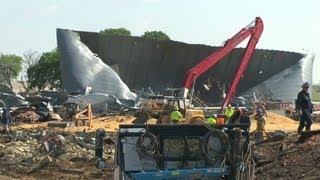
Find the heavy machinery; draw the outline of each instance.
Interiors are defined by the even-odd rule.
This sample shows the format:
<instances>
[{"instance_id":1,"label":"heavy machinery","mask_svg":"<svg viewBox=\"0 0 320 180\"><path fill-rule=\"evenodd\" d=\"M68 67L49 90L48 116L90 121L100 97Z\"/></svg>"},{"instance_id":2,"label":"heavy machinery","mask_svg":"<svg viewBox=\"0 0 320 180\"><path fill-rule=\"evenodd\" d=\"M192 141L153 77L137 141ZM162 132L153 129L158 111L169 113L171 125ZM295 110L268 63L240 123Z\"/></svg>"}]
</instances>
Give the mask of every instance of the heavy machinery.
<instances>
[{"instance_id":1,"label":"heavy machinery","mask_svg":"<svg viewBox=\"0 0 320 180\"><path fill-rule=\"evenodd\" d=\"M248 124L218 125L214 128L203 124L190 124L168 125L120 125L117 138L115 160L116 168L114 176L116 180L148 180L189 179L205 180L214 179L226 179L247 180L253 178L254 170L254 163L251 157L251 145L249 142L249 135L247 131L240 130L248 128Z\"/></svg>"},{"instance_id":2,"label":"heavy machinery","mask_svg":"<svg viewBox=\"0 0 320 180\"><path fill-rule=\"evenodd\" d=\"M249 124L218 124L214 126L205 123L197 124L192 124L187 122L186 124L158 124L120 125L117 138L115 160L116 166L115 179L128 180L144 180L155 179L159 180L176 179L204 179L231 179L242 180L253 179L254 171L254 163L251 157L251 144L249 140ZM170 102L179 102L177 105L171 104L180 108L181 102L187 103L188 91L193 89L196 79L226 55L238 44L251 35L243 58L236 73L221 109L223 109L230 101L235 92L236 88L254 50L263 29L263 24L261 18L256 18L254 27L252 23L244 28L226 42L222 48L205 59L189 71L184 82L184 89L182 98L163 98L161 104L156 98L150 107L148 111L156 112L161 115L168 114L170 107ZM194 108L188 104L185 108L180 110L186 113ZM192 91L190 96L192 102ZM150 110L157 109L157 111Z\"/></svg>"},{"instance_id":3,"label":"heavy machinery","mask_svg":"<svg viewBox=\"0 0 320 180\"><path fill-rule=\"evenodd\" d=\"M224 109L229 103L234 95L240 80L248 64L257 44L260 37L263 31L263 22L260 17L256 17L256 19L225 42L224 46L210 55L188 71L185 78L184 82L183 97L187 97L189 90L191 90L190 97L192 103L192 98L196 79L217 63L224 57L228 54L238 45L250 36L251 36L246 47L243 57L241 61L235 74L228 92L227 93L223 103L220 109Z\"/></svg>"},{"instance_id":4,"label":"heavy machinery","mask_svg":"<svg viewBox=\"0 0 320 180\"><path fill-rule=\"evenodd\" d=\"M224 57L228 54L238 45L250 36L251 36L246 47L243 57L239 64L238 68L235 74L230 87L227 93L223 103L221 107L220 112L229 104L233 97L237 88L241 78L245 70L254 51L260 37L263 31L263 23L260 17L256 17L256 19L247 26L243 28L232 37L225 42L224 46L219 49L204 59L199 63L188 71L185 77L184 84L181 92L180 93L181 97L176 100L181 101L188 102L184 109L180 109L184 114L184 115L188 114L188 117L186 117L186 122L189 122L196 118L198 123L199 120L204 120L204 113L200 110L196 110L190 105L193 100L193 95L195 83L197 78L207 71ZM168 113L169 109L162 108L163 114L167 116L169 115ZM148 107L146 111L150 114L152 114L153 108ZM174 93L177 89L172 89L172 96ZM156 111L161 111L161 108ZM189 99L187 98L189 94Z\"/></svg>"},{"instance_id":5,"label":"heavy machinery","mask_svg":"<svg viewBox=\"0 0 320 180\"><path fill-rule=\"evenodd\" d=\"M171 122L170 118L170 114L174 108L175 107L177 107L182 114L184 118L180 119L180 123L199 123L204 120L205 115L202 109L197 109L189 108L188 103L189 105L188 99L180 97L166 96L150 96L148 100L147 101L143 101L141 105L141 110L137 112L136 117L137 115L137 119L133 122L136 124L144 124L148 119L153 118L157 119L157 124L170 124Z\"/></svg>"}]
</instances>

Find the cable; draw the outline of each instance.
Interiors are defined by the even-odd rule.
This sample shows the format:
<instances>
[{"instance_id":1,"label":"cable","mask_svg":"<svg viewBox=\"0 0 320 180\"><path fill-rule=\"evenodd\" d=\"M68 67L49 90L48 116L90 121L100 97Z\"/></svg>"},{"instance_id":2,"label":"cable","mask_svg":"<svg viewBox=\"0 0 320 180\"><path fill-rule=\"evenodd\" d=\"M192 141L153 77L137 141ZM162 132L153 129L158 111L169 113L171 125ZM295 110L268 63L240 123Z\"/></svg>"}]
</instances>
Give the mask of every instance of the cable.
<instances>
[{"instance_id":1,"label":"cable","mask_svg":"<svg viewBox=\"0 0 320 180\"><path fill-rule=\"evenodd\" d=\"M202 150L206 158L212 162L215 161L224 159L229 153L230 149L230 144L228 136L223 132L219 130L212 128L211 131L207 132L204 137L203 140L202 146ZM219 140L220 141L221 149L217 150L216 148L215 150L215 144L212 144L212 139L215 138Z\"/></svg>"},{"instance_id":2,"label":"cable","mask_svg":"<svg viewBox=\"0 0 320 180\"><path fill-rule=\"evenodd\" d=\"M159 149L159 145L157 137L153 134L149 132L144 132L138 139L136 145L136 150L139 156L140 160L147 159L151 156L155 154L158 150Z\"/></svg>"}]
</instances>

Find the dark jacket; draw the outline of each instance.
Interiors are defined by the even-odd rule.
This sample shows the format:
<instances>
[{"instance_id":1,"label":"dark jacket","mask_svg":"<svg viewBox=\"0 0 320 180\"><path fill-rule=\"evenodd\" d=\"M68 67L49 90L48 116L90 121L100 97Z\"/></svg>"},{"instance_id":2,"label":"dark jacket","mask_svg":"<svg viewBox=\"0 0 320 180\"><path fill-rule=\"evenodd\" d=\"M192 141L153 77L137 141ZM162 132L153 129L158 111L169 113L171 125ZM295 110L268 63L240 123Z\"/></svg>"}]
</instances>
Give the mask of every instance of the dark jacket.
<instances>
[{"instance_id":1,"label":"dark jacket","mask_svg":"<svg viewBox=\"0 0 320 180\"><path fill-rule=\"evenodd\" d=\"M7 110L9 109L4 108L2 114L2 120L1 120L3 124L7 124L8 125L12 123L12 119L9 111Z\"/></svg>"},{"instance_id":2,"label":"dark jacket","mask_svg":"<svg viewBox=\"0 0 320 180\"><path fill-rule=\"evenodd\" d=\"M302 90L303 91L299 92L296 102L296 109L300 109L303 112L308 112L312 113L313 107L310 96L309 97L309 93Z\"/></svg>"},{"instance_id":3,"label":"dark jacket","mask_svg":"<svg viewBox=\"0 0 320 180\"><path fill-rule=\"evenodd\" d=\"M244 115L240 117L239 122L241 124L248 124L249 126L247 128L243 127L241 127L242 130L247 131L250 129L251 123L250 117L248 115Z\"/></svg>"}]
</instances>

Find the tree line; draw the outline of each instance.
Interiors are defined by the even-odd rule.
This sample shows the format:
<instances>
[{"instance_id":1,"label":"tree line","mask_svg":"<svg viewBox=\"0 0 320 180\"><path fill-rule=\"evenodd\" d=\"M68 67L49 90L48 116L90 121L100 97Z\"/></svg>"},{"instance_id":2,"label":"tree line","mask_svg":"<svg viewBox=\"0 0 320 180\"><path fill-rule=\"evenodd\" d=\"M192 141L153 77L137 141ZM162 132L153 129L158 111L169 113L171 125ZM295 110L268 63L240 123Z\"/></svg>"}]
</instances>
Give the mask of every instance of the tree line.
<instances>
[{"instance_id":1,"label":"tree line","mask_svg":"<svg viewBox=\"0 0 320 180\"><path fill-rule=\"evenodd\" d=\"M62 90L62 81L60 67L60 61L59 54L57 48L56 48L51 51L45 52L41 54L36 51L30 50L24 52L22 56L20 56L13 54L0 54L0 84L5 84L12 88L12 81L15 79L21 80L20 82L24 88L27 93L33 89L42 90L46 88L58 90ZM103 35L131 36L131 32L124 28L109 28L101 31L100 30L100 34ZM146 31L141 37L158 40L170 40L168 35L161 31ZM22 69L26 69L26 75L18 77Z\"/></svg>"}]
</instances>

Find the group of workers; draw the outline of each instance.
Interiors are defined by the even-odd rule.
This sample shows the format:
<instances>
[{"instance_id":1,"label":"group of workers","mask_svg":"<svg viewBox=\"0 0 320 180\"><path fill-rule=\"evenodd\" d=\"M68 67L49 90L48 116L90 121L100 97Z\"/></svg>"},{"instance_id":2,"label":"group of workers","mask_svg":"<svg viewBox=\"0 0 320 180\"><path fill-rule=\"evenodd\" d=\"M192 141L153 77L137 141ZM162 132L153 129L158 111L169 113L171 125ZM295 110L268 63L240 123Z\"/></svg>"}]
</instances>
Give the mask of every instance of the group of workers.
<instances>
[{"instance_id":1,"label":"group of workers","mask_svg":"<svg viewBox=\"0 0 320 180\"><path fill-rule=\"evenodd\" d=\"M300 121L298 129L299 134L305 127L306 131L310 131L312 123L312 115L314 108L308 91L310 86L308 82L302 83L302 90L298 94L296 102L296 111L300 112ZM240 108L238 104L233 108L230 104L225 110L224 114L226 118L226 124L233 124L237 123L242 124L249 124L249 128L243 130L248 131L251 125L251 121L246 108ZM256 114L252 117L257 121L257 126L255 131L257 136L258 141L262 141L266 139L266 132L265 127L266 123L266 119L268 115L264 104L265 103L261 102L257 104L256 110ZM181 113L176 108L171 114L171 119L174 124L178 123L179 119L183 117ZM206 123L215 126L217 123L217 118L218 120L217 114L212 114L212 116L207 119Z\"/></svg>"},{"instance_id":2,"label":"group of workers","mask_svg":"<svg viewBox=\"0 0 320 180\"><path fill-rule=\"evenodd\" d=\"M237 123L242 124L246 124L250 125L246 128L240 128L243 130L247 132L249 132L250 126L251 126L251 122L250 117L246 108L240 108L238 104L233 108L230 104L226 109L225 108L224 114L226 118L226 124L233 124ZM259 103L257 106L256 115L255 113L254 118L257 122L257 126L256 130L257 136L260 141L264 140L266 137L266 133L265 128L267 113L264 103ZM171 121L174 125L175 124L179 123L179 121L183 116L176 106L174 108L170 115ZM218 124L218 119L217 114L211 114L213 115L206 119L206 123L213 126L217 124Z\"/></svg>"}]
</instances>

